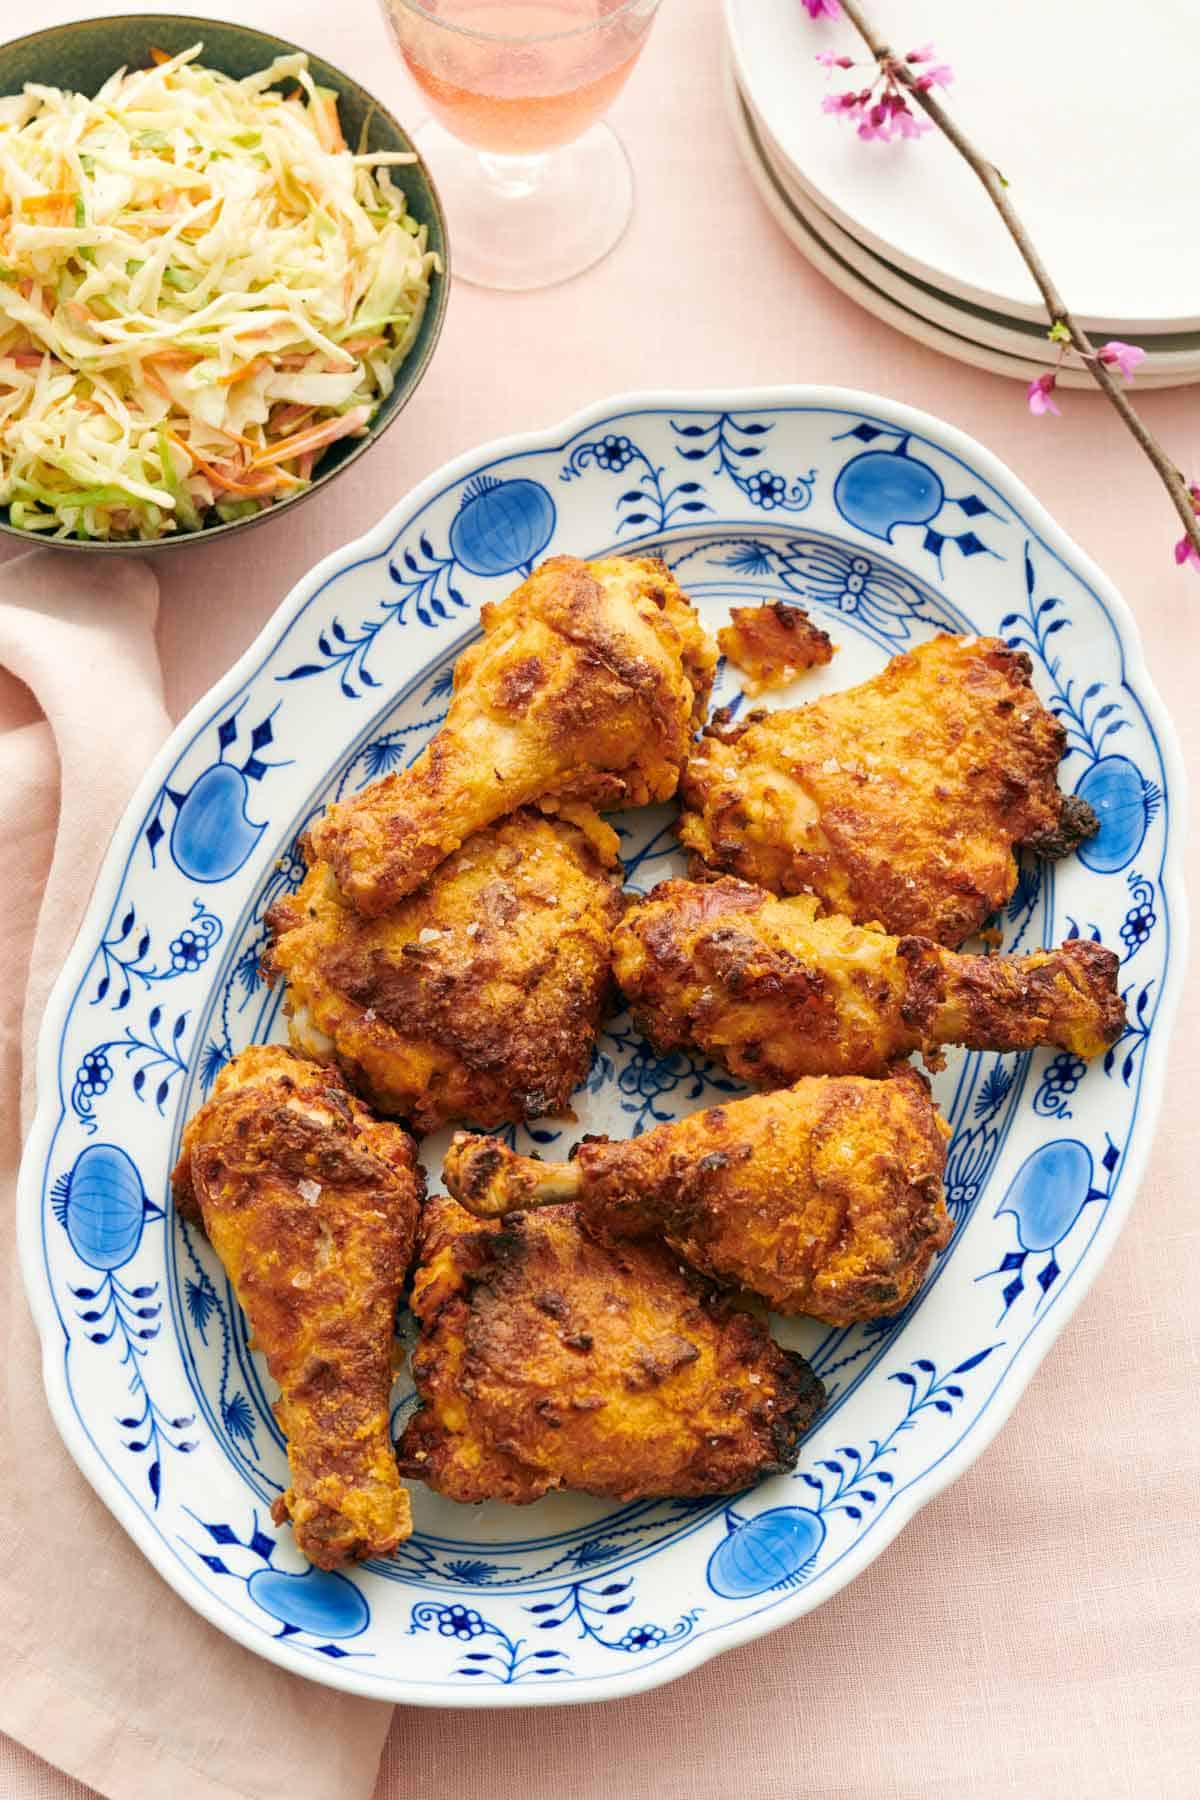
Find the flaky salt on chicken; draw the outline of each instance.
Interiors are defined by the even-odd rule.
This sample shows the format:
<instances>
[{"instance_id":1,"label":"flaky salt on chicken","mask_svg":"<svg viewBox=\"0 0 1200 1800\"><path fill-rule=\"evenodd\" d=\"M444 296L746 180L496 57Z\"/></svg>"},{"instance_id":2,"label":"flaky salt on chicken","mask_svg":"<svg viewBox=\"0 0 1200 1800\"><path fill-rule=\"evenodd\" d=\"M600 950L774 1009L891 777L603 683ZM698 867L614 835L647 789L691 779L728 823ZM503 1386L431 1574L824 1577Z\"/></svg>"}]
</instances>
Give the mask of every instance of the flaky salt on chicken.
<instances>
[{"instance_id":1,"label":"flaky salt on chicken","mask_svg":"<svg viewBox=\"0 0 1200 1800\"><path fill-rule=\"evenodd\" d=\"M735 1493L764 1475L794 1466L801 1437L824 1401L822 1386L802 1358L775 1345L763 1324L687 1270L659 1243L603 1243L584 1230L574 1207L557 1206L497 1224L484 1224L441 1195L426 1205L411 1305L420 1329L411 1364L421 1406L409 1421L397 1448L401 1471L456 1501L527 1504L554 1490L569 1489L621 1500Z\"/></svg>"},{"instance_id":2,"label":"flaky salt on chicken","mask_svg":"<svg viewBox=\"0 0 1200 1800\"><path fill-rule=\"evenodd\" d=\"M658 559L613 557L587 563L562 555L546 561L505 600L482 608L483 638L459 656L446 722L412 766L331 807L309 833L315 857L330 864L342 893L364 916L376 917L415 889L471 834L525 804L575 798L608 808L667 800L674 794L691 737L705 715L718 653L670 571Z\"/></svg>"},{"instance_id":3,"label":"flaky salt on chicken","mask_svg":"<svg viewBox=\"0 0 1200 1800\"><path fill-rule=\"evenodd\" d=\"M328 864L315 861L299 891L276 904L267 919L274 938L263 962L269 976L286 979L290 1037L295 1047L323 1061L336 1060L352 1085L382 1111L407 1118L422 1135L453 1119L487 1126L563 1112L586 1073L611 989L612 932L623 911L616 834L589 809L576 803L571 821L524 809L471 836L419 890L376 919L365 920L343 900Z\"/></svg>"},{"instance_id":4,"label":"flaky salt on chicken","mask_svg":"<svg viewBox=\"0 0 1200 1800\"><path fill-rule=\"evenodd\" d=\"M287 1441L291 1485L271 1510L278 1524L290 1517L300 1551L319 1568L386 1554L412 1533L410 1502L396 1467L389 1426L396 1308L411 1259L423 1187L412 1138L395 1124L378 1121L349 1093L335 1071L319 1067L281 1046L251 1046L220 1073L210 1099L188 1123L172 1183L180 1210L200 1221L226 1271L281 1395L274 1409Z\"/></svg>"},{"instance_id":5,"label":"flaky salt on chicken","mask_svg":"<svg viewBox=\"0 0 1200 1800\"><path fill-rule=\"evenodd\" d=\"M825 914L811 895L781 899L729 876L711 882L667 881L630 907L613 937L614 971L638 1026L661 1054L694 1045L755 1087L785 1086L806 1075L882 1075L893 1061L918 1051L936 1068L943 1044L1005 1053L1050 1045L1087 1061L1111 1047L1125 1028L1125 1009L1117 984L1119 957L1091 940L1069 940L1058 949L1009 956L964 955L917 936L896 937Z\"/></svg>"},{"instance_id":6,"label":"flaky salt on chicken","mask_svg":"<svg viewBox=\"0 0 1200 1800\"><path fill-rule=\"evenodd\" d=\"M754 1292L780 1313L804 1313L838 1326L897 1312L917 1292L935 1255L952 1236L942 1185L948 1129L932 1102L927 1081L906 1065L885 1081L850 1077L804 1079L788 1088L731 1102L658 1127L630 1141L585 1138L569 1163L557 1164L519 1157L497 1139L456 1133L442 1173L452 1195L481 1217L493 1217L538 1206L575 1202L590 1227L618 1239L661 1239L693 1268L710 1278Z\"/></svg>"},{"instance_id":7,"label":"flaky salt on chicken","mask_svg":"<svg viewBox=\"0 0 1200 1800\"><path fill-rule=\"evenodd\" d=\"M690 758L682 783L681 839L711 871L733 874L779 894L812 893L829 910L902 936L913 932L955 949L1011 896L1018 878L1016 847L1062 857L1098 828L1090 806L1059 791L1056 774L1067 743L1064 727L1042 704L1031 684L1031 659L997 639L942 635L894 658L872 680L793 709L752 713L732 723L715 721Z\"/></svg>"}]
</instances>

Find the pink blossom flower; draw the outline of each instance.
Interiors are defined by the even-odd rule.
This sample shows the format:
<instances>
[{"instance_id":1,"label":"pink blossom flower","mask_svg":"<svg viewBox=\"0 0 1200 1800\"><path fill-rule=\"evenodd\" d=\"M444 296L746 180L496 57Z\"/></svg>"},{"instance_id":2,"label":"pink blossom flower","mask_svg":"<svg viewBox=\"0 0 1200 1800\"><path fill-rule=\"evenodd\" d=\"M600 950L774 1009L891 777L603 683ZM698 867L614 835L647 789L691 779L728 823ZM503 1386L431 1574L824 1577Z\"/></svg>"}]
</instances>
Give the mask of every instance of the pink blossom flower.
<instances>
[{"instance_id":1,"label":"pink blossom flower","mask_svg":"<svg viewBox=\"0 0 1200 1800\"><path fill-rule=\"evenodd\" d=\"M948 64L940 64L916 77L913 85L919 91L926 92L936 85L946 89L954 79L953 69Z\"/></svg>"},{"instance_id":2,"label":"pink blossom flower","mask_svg":"<svg viewBox=\"0 0 1200 1800\"><path fill-rule=\"evenodd\" d=\"M1053 393L1056 386L1056 374L1051 371L1040 376L1030 383L1026 393L1030 411L1037 417L1048 413L1061 417L1060 410L1053 400Z\"/></svg>"},{"instance_id":3,"label":"pink blossom flower","mask_svg":"<svg viewBox=\"0 0 1200 1800\"><path fill-rule=\"evenodd\" d=\"M1103 345L1097 354L1099 362L1108 365L1115 365L1126 382L1131 381L1137 368L1145 358L1146 352L1141 348L1116 340L1111 340Z\"/></svg>"},{"instance_id":4,"label":"pink blossom flower","mask_svg":"<svg viewBox=\"0 0 1200 1800\"><path fill-rule=\"evenodd\" d=\"M1189 537L1185 535L1178 540L1174 547L1175 562L1181 566L1190 565L1200 570L1200 555ZM1198 517L1200 517L1200 485L1190 483L1188 489L1188 493Z\"/></svg>"},{"instance_id":5,"label":"pink blossom flower","mask_svg":"<svg viewBox=\"0 0 1200 1800\"><path fill-rule=\"evenodd\" d=\"M824 18L835 20L841 17L841 11L839 0L800 0L810 18L815 21Z\"/></svg>"},{"instance_id":6,"label":"pink blossom flower","mask_svg":"<svg viewBox=\"0 0 1200 1800\"><path fill-rule=\"evenodd\" d=\"M933 126L931 122L916 118L907 107L896 111L894 122L899 135L905 139L916 139L932 130Z\"/></svg>"},{"instance_id":7,"label":"pink blossom flower","mask_svg":"<svg viewBox=\"0 0 1200 1800\"><path fill-rule=\"evenodd\" d=\"M911 78L905 65L888 55L882 62L874 81L857 94L850 92L825 97L822 103L824 112L846 118L855 128L860 138L866 141L891 142L894 138L917 139L933 129L932 124L918 116L909 103L909 86L919 93L927 92L935 86L945 87L953 78L953 73L947 64L939 63ZM852 59L823 50L815 59L828 70L856 67ZM905 64L922 64L937 54L931 44L907 53ZM811 12L816 0L803 0ZM902 71L906 80L902 87L900 79Z\"/></svg>"}]
</instances>

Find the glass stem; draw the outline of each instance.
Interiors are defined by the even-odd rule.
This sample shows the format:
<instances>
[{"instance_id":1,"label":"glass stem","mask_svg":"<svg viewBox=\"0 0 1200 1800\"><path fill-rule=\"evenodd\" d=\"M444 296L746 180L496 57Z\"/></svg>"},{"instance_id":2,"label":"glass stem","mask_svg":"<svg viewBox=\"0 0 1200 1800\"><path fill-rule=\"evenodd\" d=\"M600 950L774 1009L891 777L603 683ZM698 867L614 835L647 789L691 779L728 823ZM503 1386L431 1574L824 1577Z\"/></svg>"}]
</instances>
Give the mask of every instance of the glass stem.
<instances>
[{"instance_id":1,"label":"glass stem","mask_svg":"<svg viewBox=\"0 0 1200 1800\"><path fill-rule=\"evenodd\" d=\"M506 155L480 151L477 156L489 185L500 194L508 198L519 198L532 194L541 186L549 158L546 154L524 155Z\"/></svg>"}]
</instances>

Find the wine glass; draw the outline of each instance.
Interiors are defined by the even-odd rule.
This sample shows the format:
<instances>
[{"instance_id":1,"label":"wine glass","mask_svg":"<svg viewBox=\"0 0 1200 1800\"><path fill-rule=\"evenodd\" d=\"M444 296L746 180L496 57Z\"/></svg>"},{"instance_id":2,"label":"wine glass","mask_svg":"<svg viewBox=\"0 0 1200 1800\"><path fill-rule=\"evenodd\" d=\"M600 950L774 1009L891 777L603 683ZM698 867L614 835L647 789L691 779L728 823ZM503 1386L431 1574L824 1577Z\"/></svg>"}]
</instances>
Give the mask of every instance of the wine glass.
<instances>
[{"instance_id":1,"label":"wine glass","mask_svg":"<svg viewBox=\"0 0 1200 1800\"><path fill-rule=\"evenodd\" d=\"M603 257L622 235L632 211L633 176L623 145L601 117L623 85L642 49L660 0L380 0L407 66L428 102L433 118L417 136L438 185L451 223L455 273L481 286L513 290L546 286L577 274Z\"/></svg>"}]
</instances>

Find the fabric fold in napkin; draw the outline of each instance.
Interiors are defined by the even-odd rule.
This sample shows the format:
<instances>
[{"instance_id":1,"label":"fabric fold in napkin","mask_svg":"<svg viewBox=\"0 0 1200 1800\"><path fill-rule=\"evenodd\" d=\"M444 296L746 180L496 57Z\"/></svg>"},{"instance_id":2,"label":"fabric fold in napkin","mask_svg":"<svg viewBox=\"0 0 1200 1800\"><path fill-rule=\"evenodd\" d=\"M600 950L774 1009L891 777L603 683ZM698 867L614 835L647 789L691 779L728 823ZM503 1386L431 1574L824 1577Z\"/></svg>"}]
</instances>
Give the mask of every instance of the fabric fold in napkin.
<instances>
[{"instance_id":1,"label":"fabric fold in napkin","mask_svg":"<svg viewBox=\"0 0 1200 1800\"><path fill-rule=\"evenodd\" d=\"M113 1800L216 1800L235 1795L256 1800L351 1800L371 1794L391 1708L317 1686L259 1659L208 1625L166 1586L81 1476L57 1434L44 1398L39 1344L22 1288L16 1249L15 1186L21 1143L32 1115L35 1044L47 996L73 941L107 843L132 790L169 731L156 644L157 584L145 562L38 551L0 569L0 663L30 689L42 719L0 734L0 847L6 887L0 914L0 1183L0 1339L4 1349L0 1407L0 1614L4 1629L4 1666L0 1681L0 1729Z\"/></svg>"}]
</instances>

